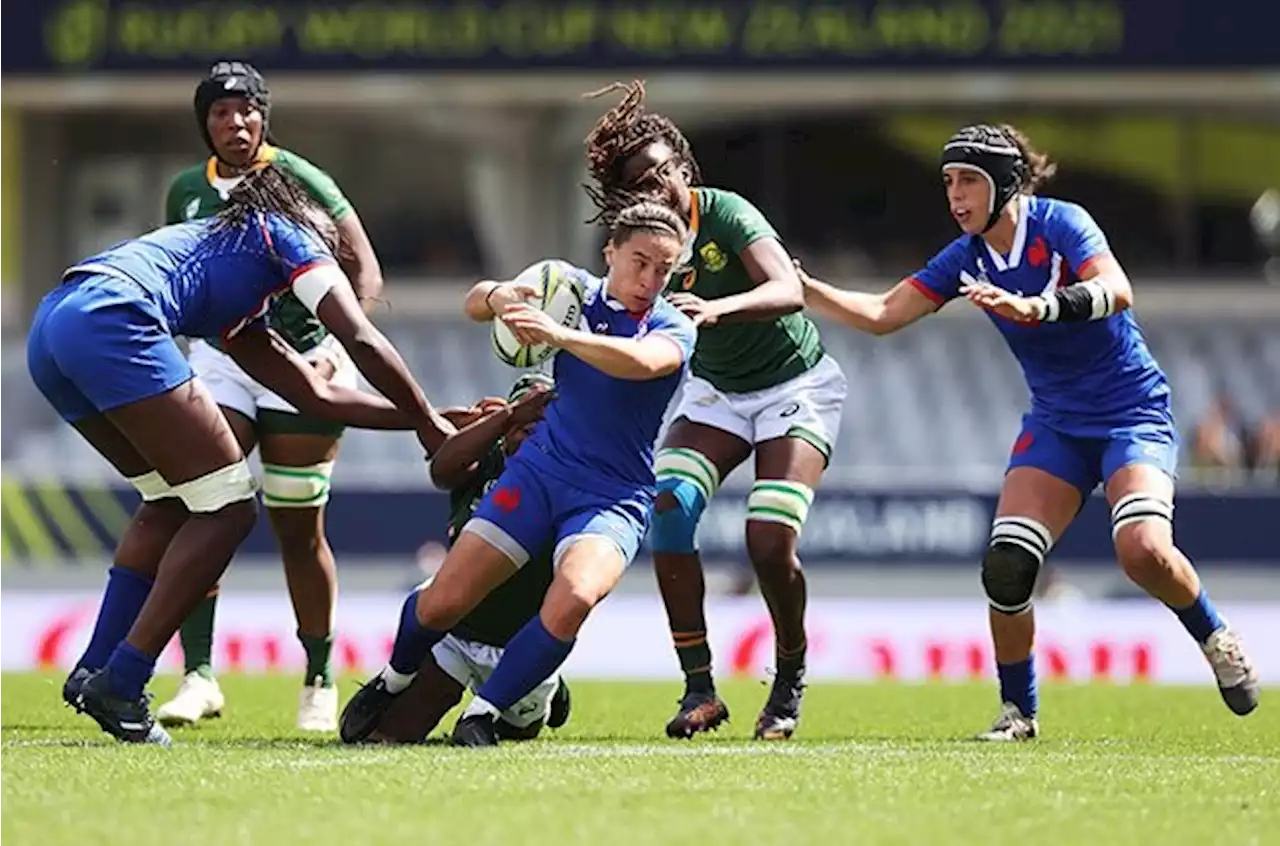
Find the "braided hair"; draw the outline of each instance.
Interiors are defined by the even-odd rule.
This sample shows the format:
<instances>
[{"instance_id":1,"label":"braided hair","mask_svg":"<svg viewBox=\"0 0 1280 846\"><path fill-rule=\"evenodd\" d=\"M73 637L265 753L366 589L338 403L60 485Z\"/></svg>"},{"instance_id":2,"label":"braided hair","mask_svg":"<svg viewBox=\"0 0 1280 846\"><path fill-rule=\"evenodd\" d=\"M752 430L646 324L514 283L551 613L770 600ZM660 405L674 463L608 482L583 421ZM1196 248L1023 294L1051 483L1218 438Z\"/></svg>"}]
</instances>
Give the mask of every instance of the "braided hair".
<instances>
[{"instance_id":1,"label":"braided hair","mask_svg":"<svg viewBox=\"0 0 1280 846\"><path fill-rule=\"evenodd\" d=\"M610 227L610 241L615 247L619 247L637 233L668 236L683 244L688 236L688 228L681 216L668 206L651 201L638 203L624 208L617 213Z\"/></svg>"},{"instance_id":2,"label":"braided hair","mask_svg":"<svg viewBox=\"0 0 1280 846\"><path fill-rule=\"evenodd\" d=\"M610 227L621 210L648 199L622 181L622 171L627 160L652 144L662 142L670 146L681 163L688 167L690 184L701 184L701 174L688 140L669 118L646 110L644 81L635 79L631 84L615 83L583 97L594 98L619 90L625 92L622 100L599 119L585 140L588 171L594 183L582 185L599 212L587 223L601 222Z\"/></svg>"},{"instance_id":3,"label":"braided hair","mask_svg":"<svg viewBox=\"0 0 1280 846\"><path fill-rule=\"evenodd\" d=\"M218 228L237 229L247 226L258 214L277 214L315 233L335 255L339 256L339 237L336 224L328 214L296 179L276 165L268 163L253 170L230 192L228 206L217 214Z\"/></svg>"}]
</instances>

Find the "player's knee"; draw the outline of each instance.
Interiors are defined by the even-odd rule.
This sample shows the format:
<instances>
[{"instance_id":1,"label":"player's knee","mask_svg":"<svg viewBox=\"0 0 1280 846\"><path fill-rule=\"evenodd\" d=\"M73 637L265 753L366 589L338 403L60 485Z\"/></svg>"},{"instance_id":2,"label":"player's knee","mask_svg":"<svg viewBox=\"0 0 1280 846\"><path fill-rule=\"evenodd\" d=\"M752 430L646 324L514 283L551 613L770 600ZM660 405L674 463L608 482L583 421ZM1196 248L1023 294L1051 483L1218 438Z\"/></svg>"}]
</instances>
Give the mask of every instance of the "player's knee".
<instances>
[{"instance_id":1,"label":"player's knee","mask_svg":"<svg viewBox=\"0 0 1280 846\"><path fill-rule=\"evenodd\" d=\"M1002 517L994 521L990 543L982 562L982 583L991 607L1004 614L1015 615L1026 611L1031 605L1036 579L1053 541L1050 530L1038 521L1022 517Z\"/></svg>"},{"instance_id":2,"label":"player's knee","mask_svg":"<svg viewBox=\"0 0 1280 846\"><path fill-rule=\"evenodd\" d=\"M173 538L191 516L184 505L178 498L166 498L152 501L144 501L135 512L129 525L117 545L113 560L118 565L126 567L150 578L154 577L162 557Z\"/></svg>"},{"instance_id":3,"label":"player's knee","mask_svg":"<svg viewBox=\"0 0 1280 846\"><path fill-rule=\"evenodd\" d=\"M660 450L655 458L655 471L658 493L652 520L651 541L653 550L658 553L691 553L696 551L696 533L699 521L707 503L715 493L720 483L719 472L711 461L696 451L684 448L668 448Z\"/></svg>"},{"instance_id":4,"label":"player's knee","mask_svg":"<svg viewBox=\"0 0 1280 846\"><path fill-rule=\"evenodd\" d=\"M435 580L418 592L415 610L416 619L420 625L439 631L447 631L457 624L477 604L466 591L454 586L452 581L444 583Z\"/></svg>"},{"instance_id":5,"label":"player's knee","mask_svg":"<svg viewBox=\"0 0 1280 846\"><path fill-rule=\"evenodd\" d=\"M1172 514L1174 505L1164 500L1142 494L1133 494L1118 500L1112 510L1113 538L1117 555L1123 569L1130 578L1141 584L1148 577L1173 566Z\"/></svg>"},{"instance_id":6,"label":"player's knee","mask_svg":"<svg viewBox=\"0 0 1280 846\"><path fill-rule=\"evenodd\" d=\"M246 511L256 519L256 500L259 487L246 462L243 458L233 463L194 479L172 486L173 492L192 514L212 514L227 511L228 520L233 512L238 518Z\"/></svg>"},{"instance_id":7,"label":"player's knee","mask_svg":"<svg viewBox=\"0 0 1280 846\"><path fill-rule=\"evenodd\" d=\"M263 504L269 509L293 510L318 508L328 502L330 491L330 483L334 462L328 461L307 466L291 467L264 463L262 484Z\"/></svg>"},{"instance_id":8,"label":"player's knee","mask_svg":"<svg viewBox=\"0 0 1280 846\"><path fill-rule=\"evenodd\" d=\"M813 488L798 482L783 480L757 480L748 496L747 535L749 557L756 566L775 564L789 564L796 561L795 549L814 498Z\"/></svg>"}]
</instances>

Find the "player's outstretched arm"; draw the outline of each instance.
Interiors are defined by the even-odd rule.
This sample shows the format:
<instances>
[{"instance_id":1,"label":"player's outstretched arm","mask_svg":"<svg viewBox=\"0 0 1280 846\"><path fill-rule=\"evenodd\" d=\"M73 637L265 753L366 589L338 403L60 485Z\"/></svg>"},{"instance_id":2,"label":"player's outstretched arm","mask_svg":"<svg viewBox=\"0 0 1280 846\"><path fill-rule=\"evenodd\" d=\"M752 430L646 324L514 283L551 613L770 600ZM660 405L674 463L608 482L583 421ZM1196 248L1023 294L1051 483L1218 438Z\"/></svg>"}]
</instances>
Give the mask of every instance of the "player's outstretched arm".
<instances>
[{"instance_id":1,"label":"player's outstretched arm","mask_svg":"<svg viewBox=\"0 0 1280 846\"><path fill-rule=\"evenodd\" d=\"M502 407L484 416L450 436L431 458L430 475L434 485L443 490L452 490L464 483L474 466L512 426L525 425L541 418L547 404L554 397L554 393L541 388L534 388L514 403Z\"/></svg>"},{"instance_id":2,"label":"player's outstretched arm","mask_svg":"<svg viewBox=\"0 0 1280 846\"><path fill-rule=\"evenodd\" d=\"M848 325L857 330L876 335L890 334L935 311L938 304L922 293L908 280L904 280L887 292L876 294L841 289L812 277L803 270L797 261L796 269L804 287L806 305L822 316Z\"/></svg>"},{"instance_id":3,"label":"player's outstretched arm","mask_svg":"<svg viewBox=\"0 0 1280 846\"><path fill-rule=\"evenodd\" d=\"M248 328L224 342L226 351L251 377L291 403L302 413L333 420L358 428L398 430L415 429L415 421L385 398L352 389L332 385L313 366L303 359L274 332L263 327Z\"/></svg>"},{"instance_id":4,"label":"player's outstretched arm","mask_svg":"<svg viewBox=\"0 0 1280 846\"><path fill-rule=\"evenodd\" d=\"M702 300L695 295L683 292L669 295L670 302L695 321L696 325L713 325L721 322L725 323L766 321L802 310L805 304L804 290L792 260L777 238L769 237L755 240L738 254L755 287L745 292L711 300Z\"/></svg>"},{"instance_id":5,"label":"player's outstretched arm","mask_svg":"<svg viewBox=\"0 0 1280 846\"><path fill-rule=\"evenodd\" d=\"M428 454L434 453L454 429L429 403L399 354L387 339L367 318L342 271L333 263L321 263L302 271L292 282L293 292L337 338L351 356L357 367L372 385L412 419L420 441Z\"/></svg>"},{"instance_id":6,"label":"player's outstretched arm","mask_svg":"<svg viewBox=\"0 0 1280 846\"><path fill-rule=\"evenodd\" d=\"M357 213L353 210L337 224L339 239L337 255L340 265L350 280L355 294L368 314L382 292L384 281L381 266L368 236Z\"/></svg>"}]
</instances>

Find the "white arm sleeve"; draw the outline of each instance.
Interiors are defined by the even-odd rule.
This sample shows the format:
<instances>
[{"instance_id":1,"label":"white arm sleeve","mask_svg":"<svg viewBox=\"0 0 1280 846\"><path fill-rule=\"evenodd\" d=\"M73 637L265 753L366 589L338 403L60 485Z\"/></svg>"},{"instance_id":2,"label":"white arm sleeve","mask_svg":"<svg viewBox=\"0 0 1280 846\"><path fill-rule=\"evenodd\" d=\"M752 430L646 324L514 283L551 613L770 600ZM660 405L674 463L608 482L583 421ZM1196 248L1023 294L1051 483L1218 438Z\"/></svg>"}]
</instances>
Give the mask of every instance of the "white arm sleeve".
<instances>
[{"instance_id":1,"label":"white arm sleeve","mask_svg":"<svg viewBox=\"0 0 1280 846\"><path fill-rule=\"evenodd\" d=\"M331 289L341 286L350 289L350 283L343 271L335 264L325 263L306 270L295 278L291 284L292 292L312 314L315 314L320 302Z\"/></svg>"}]
</instances>

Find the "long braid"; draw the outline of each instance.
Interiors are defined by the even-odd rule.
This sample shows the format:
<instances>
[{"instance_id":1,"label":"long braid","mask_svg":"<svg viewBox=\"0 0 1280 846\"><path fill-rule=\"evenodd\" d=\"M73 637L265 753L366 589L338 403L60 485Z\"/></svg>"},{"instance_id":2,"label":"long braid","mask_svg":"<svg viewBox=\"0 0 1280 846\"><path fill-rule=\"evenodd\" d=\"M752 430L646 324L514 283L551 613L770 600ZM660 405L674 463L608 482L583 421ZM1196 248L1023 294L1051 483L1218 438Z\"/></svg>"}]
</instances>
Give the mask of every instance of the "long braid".
<instances>
[{"instance_id":1,"label":"long braid","mask_svg":"<svg viewBox=\"0 0 1280 846\"><path fill-rule=\"evenodd\" d=\"M246 176L230 193L228 206L218 214L219 227L233 229L244 227L258 214L277 214L301 226L312 229L337 257L339 245L337 228L333 221L296 179L273 164L267 164Z\"/></svg>"},{"instance_id":2,"label":"long braid","mask_svg":"<svg viewBox=\"0 0 1280 846\"><path fill-rule=\"evenodd\" d=\"M624 184L622 177L623 166L629 158L655 142L665 142L689 169L692 184L701 184L701 174L687 139L671 120L659 114L648 112L645 107L645 89L643 80L635 80L629 84L616 82L597 91L585 94L583 98L595 98L617 91L625 92L622 100L601 117L585 140L588 171L595 184L583 184L584 189L599 212L588 223L601 222L610 227L623 209L652 198L648 197Z\"/></svg>"}]
</instances>

